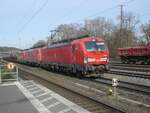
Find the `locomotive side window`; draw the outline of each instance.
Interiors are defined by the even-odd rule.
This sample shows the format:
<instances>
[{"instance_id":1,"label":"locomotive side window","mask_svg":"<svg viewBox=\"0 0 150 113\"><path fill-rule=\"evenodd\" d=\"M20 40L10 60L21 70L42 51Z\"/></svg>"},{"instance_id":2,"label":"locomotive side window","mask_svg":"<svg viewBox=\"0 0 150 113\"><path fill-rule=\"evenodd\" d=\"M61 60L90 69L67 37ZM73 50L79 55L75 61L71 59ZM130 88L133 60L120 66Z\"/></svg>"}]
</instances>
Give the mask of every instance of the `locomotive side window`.
<instances>
[{"instance_id":1,"label":"locomotive side window","mask_svg":"<svg viewBox=\"0 0 150 113\"><path fill-rule=\"evenodd\" d=\"M92 52L101 51L106 51L106 46L104 42L96 42L90 41L92 42L87 42L85 43L86 49L88 52Z\"/></svg>"}]
</instances>

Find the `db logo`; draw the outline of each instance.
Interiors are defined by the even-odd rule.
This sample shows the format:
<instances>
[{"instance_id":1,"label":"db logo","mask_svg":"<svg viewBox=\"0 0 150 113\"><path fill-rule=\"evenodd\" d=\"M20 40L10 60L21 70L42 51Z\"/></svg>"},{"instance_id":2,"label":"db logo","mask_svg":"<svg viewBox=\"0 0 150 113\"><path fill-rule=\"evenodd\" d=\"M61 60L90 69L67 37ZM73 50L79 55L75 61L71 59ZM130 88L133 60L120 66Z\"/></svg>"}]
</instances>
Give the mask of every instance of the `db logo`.
<instances>
[{"instance_id":1,"label":"db logo","mask_svg":"<svg viewBox=\"0 0 150 113\"><path fill-rule=\"evenodd\" d=\"M15 65L16 64L10 63L8 63L7 66L7 68L11 70L14 69Z\"/></svg>"}]
</instances>

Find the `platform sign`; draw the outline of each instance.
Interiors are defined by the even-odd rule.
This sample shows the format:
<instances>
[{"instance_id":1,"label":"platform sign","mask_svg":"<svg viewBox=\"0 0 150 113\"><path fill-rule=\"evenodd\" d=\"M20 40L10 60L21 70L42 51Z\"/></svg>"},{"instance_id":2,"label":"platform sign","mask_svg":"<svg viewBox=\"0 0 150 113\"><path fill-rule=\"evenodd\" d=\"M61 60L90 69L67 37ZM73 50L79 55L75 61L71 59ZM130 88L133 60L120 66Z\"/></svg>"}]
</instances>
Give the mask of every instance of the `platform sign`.
<instances>
[{"instance_id":1,"label":"platform sign","mask_svg":"<svg viewBox=\"0 0 150 113\"><path fill-rule=\"evenodd\" d=\"M15 68L15 64L12 63L8 63L7 66L7 68L11 70Z\"/></svg>"},{"instance_id":2,"label":"platform sign","mask_svg":"<svg viewBox=\"0 0 150 113\"><path fill-rule=\"evenodd\" d=\"M1 65L0 68L0 83L2 83L1 72Z\"/></svg>"},{"instance_id":3,"label":"platform sign","mask_svg":"<svg viewBox=\"0 0 150 113\"><path fill-rule=\"evenodd\" d=\"M18 68L14 63L10 63L6 64L6 63L2 65L0 65L0 83L4 82L7 81L5 82L14 81L18 81Z\"/></svg>"}]
</instances>

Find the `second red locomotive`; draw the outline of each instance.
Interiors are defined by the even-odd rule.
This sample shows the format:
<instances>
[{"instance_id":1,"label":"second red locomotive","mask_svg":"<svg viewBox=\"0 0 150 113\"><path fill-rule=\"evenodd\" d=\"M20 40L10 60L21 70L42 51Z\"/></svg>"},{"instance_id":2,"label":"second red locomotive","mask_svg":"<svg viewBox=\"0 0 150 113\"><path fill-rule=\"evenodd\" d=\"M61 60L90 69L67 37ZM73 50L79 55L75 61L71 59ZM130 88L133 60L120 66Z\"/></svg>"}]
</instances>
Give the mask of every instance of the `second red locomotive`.
<instances>
[{"instance_id":1,"label":"second red locomotive","mask_svg":"<svg viewBox=\"0 0 150 113\"><path fill-rule=\"evenodd\" d=\"M99 76L99 73L102 73L109 70L109 53L104 39L96 37L85 37L87 38L75 39L68 41L61 41L59 42L46 47L33 49L26 50L22 51L20 57L20 61L25 63L27 64L41 66L45 67L52 70L63 71L73 73L80 74L86 77L97 76Z\"/></svg>"}]
</instances>

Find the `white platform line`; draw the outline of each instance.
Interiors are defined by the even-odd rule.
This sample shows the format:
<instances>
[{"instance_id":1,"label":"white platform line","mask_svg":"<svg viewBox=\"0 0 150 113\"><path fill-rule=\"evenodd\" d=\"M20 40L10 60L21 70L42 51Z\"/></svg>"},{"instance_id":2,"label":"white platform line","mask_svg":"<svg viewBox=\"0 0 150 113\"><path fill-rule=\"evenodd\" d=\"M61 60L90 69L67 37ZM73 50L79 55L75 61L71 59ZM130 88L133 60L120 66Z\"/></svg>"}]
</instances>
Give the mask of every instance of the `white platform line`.
<instances>
[{"instance_id":1,"label":"white platform line","mask_svg":"<svg viewBox=\"0 0 150 113\"><path fill-rule=\"evenodd\" d=\"M41 102L43 103L53 98L54 97L49 97L47 98L46 98L40 101Z\"/></svg>"},{"instance_id":2,"label":"white platform line","mask_svg":"<svg viewBox=\"0 0 150 113\"><path fill-rule=\"evenodd\" d=\"M44 91L46 91L44 93L39 95L35 96L37 98L47 94L50 94L52 96L50 97L56 98L59 102L54 103L54 106L53 104L48 107L50 108L57 105L61 103L69 107L70 109L71 110L72 110L78 113L90 113L90 112L83 108L72 102L68 100L56 93L51 90L50 90L47 88L39 84L37 84L33 82L36 87L38 87ZM44 106L42 103L41 104Z\"/></svg>"},{"instance_id":3,"label":"white platform line","mask_svg":"<svg viewBox=\"0 0 150 113\"><path fill-rule=\"evenodd\" d=\"M33 86L33 84L29 84L27 85L21 84L25 87L29 87Z\"/></svg>"},{"instance_id":4,"label":"white platform line","mask_svg":"<svg viewBox=\"0 0 150 113\"><path fill-rule=\"evenodd\" d=\"M34 87L27 90L31 91L33 90L40 89L38 87Z\"/></svg>"},{"instance_id":5,"label":"white platform line","mask_svg":"<svg viewBox=\"0 0 150 113\"><path fill-rule=\"evenodd\" d=\"M15 83L3 83L5 84L0 84L0 86L8 86L15 85Z\"/></svg>"},{"instance_id":6,"label":"white platform line","mask_svg":"<svg viewBox=\"0 0 150 113\"><path fill-rule=\"evenodd\" d=\"M35 85L40 88L46 92L50 94L53 93L54 93L54 92L45 87L41 86L43 85L37 84Z\"/></svg>"},{"instance_id":7,"label":"white platform line","mask_svg":"<svg viewBox=\"0 0 150 113\"><path fill-rule=\"evenodd\" d=\"M40 113L53 113L49 111L44 105L40 103L40 101L33 96L27 89L22 86L23 85L18 82L15 82L16 85L22 92L29 100L32 104L38 111Z\"/></svg>"},{"instance_id":8,"label":"white platform line","mask_svg":"<svg viewBox=\"0 0 150 113\"><path fill-rule=\"evenodd\" d=\"M57 102L48 106L47 107L48 109L57 105L61 103L59 102Z\"/></svg>"},{"instance_id":9,"label":"white platform line","mask_svg":"<svg viewBox=\"0 0 150 113\"><path fill-rule=\"evenodd\" d=\"M40 95L34 96L37 98L47 94L50 94L46 92Z\"/></svg>"},{"instance_id":10,"label":"white platform line","mask_svg":"<svg viewBox=\"0 0 150 113\"><path fill-rule=\"evenodd\" d=\"M47 88L42 86L43 85L37 84L36 83L37 87L38 87L42 89L43 91L47 92L54 98L55 98L65 105L69 107L71 107L69 108L79 113L90 113L90 112L83 108L72 102L68 100L56 93L52 91Z\"/></svg>"},{"instance_id":11,"label":"white platform line","mask_svg":"<svg viewBox=\"0 0 150 113\"><path fill-rule=\"evenodd\" d=\"M22 82L23 86L24 85L34 84L32 82Z\"/></svg>"},{"instance_id":12,"label":"white platform line","mask_svg":"<svg viewBox=\"0 0 150 113\"><path fill-rule=\"evenodd\" d=\"M71 110L70 108L67 108L63 110L57 113L65 113Z\"/></svg>"},{"instance_id":13,"label":"white platform line","mask_svg":"<svg viewBox=\"0 0 150 113\"><path fill-rule=\"evenodd\" d=\"M29 81L26 81L22 80L21 83L23 85L25 85L33 83L33 80Z\"/></svg>"},{"instance_id":14,"label":"white platform line","mask_svg":"<svg viewBox=\"0 0 150 113\"><path fill-rule=\"evenodd\" d=\"M28 89L29 89L33 87L37 87L35 85L31 85L29 86L23 86Z\"/></svg>"},{"instance_id":15,"label":"white platform line","mask_svg":"<svg viewBox=\"0 0 150 113\"><path fill-rule=\"evenodd\" d=\"M62 97L59 95L55 93L56 94L50 94L54 97L58 99L56 100L58 100L62 103L69 107L73 110L79 113L90 113L90 112L83 108L68 100L63 97Z\"/></svg>"},{"instance_id":16,"label":"white platform line","mask_svg":"<svg viewBox=\"0 0 150 113\"><path fill-rule=\"evenodd\" d=\"M33 82L33 80L24 80L20 83L26 83Z\"/></svg>"},{"instance_id":17,"label":"white platform line","mask_svg":"<svg viewBox=\"0 0 150 113\"><path fill-rule=\"evenodd\" d=\"M33 94L35 94L42 91L43 90L39 89L34 91L30 92Z\"/></svg>"}]
</instances>

